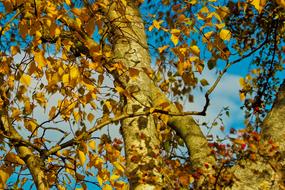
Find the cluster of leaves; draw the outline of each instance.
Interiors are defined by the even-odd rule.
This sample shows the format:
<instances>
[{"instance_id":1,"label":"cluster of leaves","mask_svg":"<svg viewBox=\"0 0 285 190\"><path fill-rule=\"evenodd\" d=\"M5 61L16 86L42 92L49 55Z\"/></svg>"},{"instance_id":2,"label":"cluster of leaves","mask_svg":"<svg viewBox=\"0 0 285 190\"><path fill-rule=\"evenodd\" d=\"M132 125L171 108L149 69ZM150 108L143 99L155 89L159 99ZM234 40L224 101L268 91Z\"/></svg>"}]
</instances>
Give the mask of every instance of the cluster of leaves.
<instances>
[{"instance_id":1,"label":"cluster of leaves","mask_svg":"<svg viewBox=\"0 0 285 190\"><path fill-rule=\"evenodd\" d=\"M278 2L270 1L253 1L250 3L254 6L250 6L245 2L229 2L228 6L232 11L233 14L229 14L226 20L226 23L234 38L241 42L236 44L232 47L240 54L244 51L252 50L252 48L255 48L257 52L250 61L249 73L245 78L240 80L241 88L240 94L241 100L245 102L243 107L246 113L247 122L249 127L257 129L260 127L260 124L270 109L274 99L279 83L278 72L283 70L284 57L280 56L284 53L284 47L277 45L280 44L284 44L284 31L285 27L284 22L284 7L278 6Z\"/></svg>"}]
</instances>

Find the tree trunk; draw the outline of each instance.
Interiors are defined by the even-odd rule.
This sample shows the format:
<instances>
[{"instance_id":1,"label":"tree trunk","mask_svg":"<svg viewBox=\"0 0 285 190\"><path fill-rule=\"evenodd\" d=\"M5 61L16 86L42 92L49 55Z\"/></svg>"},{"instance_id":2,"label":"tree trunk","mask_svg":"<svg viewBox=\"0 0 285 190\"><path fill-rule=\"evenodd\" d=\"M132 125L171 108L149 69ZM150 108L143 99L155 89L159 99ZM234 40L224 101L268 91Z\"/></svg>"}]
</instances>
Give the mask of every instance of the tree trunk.
<instances>
[{"instance_id":1,"label":"tree trunk","mask_svg":"<svg viewBox=\"0 0 285 190\"><path fill-rule=\"evenodd\" d=\"M285 189L285 154L284 156L285 148L285 125L283 121L285 117L285 79L280 88L276 99L273 105L272 109L268 114L263 123L261 131L262 138L261 141L261 145L267 145L274 144L278 145L279 152L272 157L267 157L263 155L258 155L256 160L246 159L239 161L238 164L233 167L229 170L234 175L233 181L233 185L229 187L225 189L242 190L246 189L251 190L255 190L266 189L271 190Z\"/></svg>"},{"instance_id":2,"label":"tree trunk","mask_svg":"<svg viewBox=\"0 0 285 190\"><path fill-rule=\"evenodd\" d=\"M7 108L9 104L9 102L7 102L4 88L5 88L5 85L2 85L0 92L1 99L5 102L4 103L1 109L0 114L1 119L0 120L0 128L3 133L8 137L11 139L10 142L14 146L19 157L24 161L28 168L33 178L35 184L38 190L48 190L49 188L48 182L43 169L44 163L38 156L34 154L31 147L26 146L28 145L21 144L22 137L21 136L12 125L10 121ZM5 83L2 75L1 78L1 84L5 84ZM12 139L17 139L17 141L15 141Z\"/></svg>"}]
</instances>

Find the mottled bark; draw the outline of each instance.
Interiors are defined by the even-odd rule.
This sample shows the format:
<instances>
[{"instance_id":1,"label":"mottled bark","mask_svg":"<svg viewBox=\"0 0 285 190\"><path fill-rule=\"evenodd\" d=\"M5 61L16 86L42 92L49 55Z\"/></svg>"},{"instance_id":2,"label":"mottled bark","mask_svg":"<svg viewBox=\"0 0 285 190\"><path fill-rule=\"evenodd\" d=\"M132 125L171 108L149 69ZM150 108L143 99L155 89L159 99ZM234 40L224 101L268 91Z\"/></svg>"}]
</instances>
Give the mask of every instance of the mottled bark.
<instances>
[{"instance_id":1,"label":"mottled bark","mask_svg":"<svg viewBox=\"0 0 285 190\"><path fill-rule=\"evenodd\" d=\"M261 133L262 137L261 141L263 145L268 144L268 141L271 141L279 146L278 148L280 153L271 158L267 158L260 155L257 156L257 160L246 159L238 161L238 164L229 169L230 173L233 173L233 182L231 186L225 188L225 189L240 190L248 189L249 190L276 190L285 188L285 161L284 157L285 145L285 124L283 120L285 117L285 80L280 88L276 99L271 110L265 119L262 125Z\"/></svg>"},{"instance_id":2,"label":"mottled bark","mask_svg":"<svg viewBox=\"0 0 285 190\"><path fill-rule=\"evenodd\" d=\"M109 33L109 38L113 46L113 59L112 63L122 63L126 68L126 72L121 73L117 72L114 75L116 81L131 93L131 97L124 97L126 104L125 111L130 112L142 111L147 107L151 107L155 105L157 100L163 100L170 103L172 112L179 112L174 104L170 102L145 72L145 69L151 70L151 60L149 54L143 23L138 12L138 8L129 3L124 8L122 2L118 1L109 5L105 2L108 8L105 13L109 21L111 30ZM155 124L151 116L146 116L126 119L122 123L122 128L125 145L128 173L139 179L142 173L152 171L149 175L154 176L156 185L160 186L162 182L160 178L159 169L161 166L159 155L160 144ZM192 163L196 166L202 166L206 162L214 165L214 157L212 156L206 140L200 129L191 116L171 117L169 124L184 140L190 153ZM130 69L136 69L140 71L138 76L134 78L130 77ZM130 179L131 183L139 184L136 179ZM135 189L136 185L131 186Z\"/></svg>"},{"instance_id":3,"label":"mottled bark","mask_svg":"<svg viewBox=\"0 0 285 190\"><path fill-rule=\"evenodd\" d=\"M264 121L262 126L261 133L263 137L264 140L272 140L277 143L278 143L280 151L281 151L283 155L285 152L285 122L282 120L285 119L285 81L284 81L280 88L276 99L272 109L267 116Z\"/></svg>"},{"instance_id":4,"label":"mottled bark","mask_svg":"<svg viewBox=\"0 0 285 190\"><path fill-rule=\"evenodd\" d=\"M128 113L143 111L144 108L151 106L150 91L151 82L147 76L143 73L143 68L149 67L151 61L149 56L143 22L140 17L139 13L130 2L126 5L119 1L110 3L107 1L103 1L108 7L104 13L110 25L109 38L112 44L113 52L113 61L107 66L112 67L113 64L122 64L124 69L112 72L115 79L115 83L128 90L129 96L121 96L124 101L124 111ZM160 154L160 143L157 132L155 123L152 116L142 116L125 119L121 122L122 132L125 144L125 149L127 165L127 172L129 179L131 189L159 189L164 186L163 178L160 172L161 164L162 164ZM139 72L138 76L131 77L131 69L137 69Z\"/></svg>"}]
</instances>

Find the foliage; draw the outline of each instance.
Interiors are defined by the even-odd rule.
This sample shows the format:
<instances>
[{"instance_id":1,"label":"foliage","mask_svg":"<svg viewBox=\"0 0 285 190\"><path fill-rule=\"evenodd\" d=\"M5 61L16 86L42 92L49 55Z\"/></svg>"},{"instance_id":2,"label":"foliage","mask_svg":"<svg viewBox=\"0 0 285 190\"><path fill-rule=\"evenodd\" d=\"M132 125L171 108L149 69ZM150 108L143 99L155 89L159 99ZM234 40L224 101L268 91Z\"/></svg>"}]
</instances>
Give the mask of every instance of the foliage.
<instances>
[{"instance_id":1,"label":"foliage","mask_svg":"<svg viewBox=\"0 0 285 190\"><path fill-rule=\"evenodd\" d=\"M206 176L207 180L203 183L216 188L232 184L234 176L227 168L234 166L241 160L269 160L278 154L278 146L273 142L261 142L260 127L274 100L280 83L277 73L283 71L284 58L285 2L260 0L231 2L227 4L217 0L203 1L191 0L187 1L173 0L150 1L102 0L95 1L55 0L5 0L0 3L1 32L0 99L1 110L0 135L1 141L0 188L7 187L17 189L36 179L29 163L29 159L39 159L40 167L47 180L47 186L62 189L74 187L86 189L95 186L106 190L113 189L127 189L129 185L126 180L132 181L134 177L140 183L157 183L157 176L151 173L142 173L138 177L128 173L127 162L123 148L127 145L118 133L115 138L111 133L127 119L135 117L143 118L150 115L153 117L161 146L158 153L148 148L154 162L162 158L158 169L172 189L178 188L185 189L198 187L202 178ZM185 140L170 127L168 122L171 116L205 115L210 103L210 96L228 69L234 64L248 60L251 55L250 68L247 76L240 79L241 86L240 95L246 115L245 129L239 130L231 129L229 139L208 142L212 153L217 160L216 166L206 163L203 167L196 169L186 153ZM139 41L135 42L147 50L152 60L151 66L142 62L136 51L126 54L115 52L114 44L119 40L115 38L118 29L121 33L126 48L133 40L128 26L133 24L133 16L128 13L128 6L140 11L148 40L148 44ZM138 111L128 112L129 99L135 99L141 88L135 85L125 86L124 80L127 84L140 79L143 72L171 101L166 101L162 98L151 102L143 108L131 108ZM200 97L194 97L194 92L199 89L205 93L206 104L201 106L201 111L189 111L183 102L192 102ZM208 78L199 78L206 70L217 70L217 79L211 84ZM116 19L111 20L105 9L112 9L124 21L115 27ZM132 156L129 160L133 163L140 163L139 170L148 170L152 165L142 164L140 156ZM124 59L134 62L133 67L127 68ZM141 133L136 135L143 141L147 141L148 137ZM229 111L226 107L222 112L229 116ZM15 180L8 181L13 174L17 176ZM216 122L207 128L219 127ZM174 102L176 113L170 106ZM278 158L271 162L278 165ZM218 172L212 176L212 169ZM145 34L136 34L141 38ZM224 125L219 128L224 132Z\"/></svg>"}]
</instances>

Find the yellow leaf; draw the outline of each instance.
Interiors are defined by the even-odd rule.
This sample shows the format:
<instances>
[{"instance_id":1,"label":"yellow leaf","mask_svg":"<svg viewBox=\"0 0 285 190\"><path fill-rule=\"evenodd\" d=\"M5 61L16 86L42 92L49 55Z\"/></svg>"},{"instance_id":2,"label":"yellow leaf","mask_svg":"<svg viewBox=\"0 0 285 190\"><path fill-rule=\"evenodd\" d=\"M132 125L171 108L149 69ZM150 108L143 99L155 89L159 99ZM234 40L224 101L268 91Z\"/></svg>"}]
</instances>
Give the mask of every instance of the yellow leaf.
<instances>
[{"instance_id":1,"label":"yellow leaf","mask_svg":"<svg viewBox=\"0 0 285 190\"><path fill-rule=\"evenodd\" d=\"M245 93L241 92L243 93L240 93L240 99L242 102L245 98Z\"/></svg>"},{"instance_id":2,"label":"yellow leaf","mask_svg":"<svg viewBox=\"0 0 285 190\"><path fill-rule=\"evenodd\" d=\"M277 4L278 4L285 9L285 0L276 0Z\"/></svg>"},{"instance_id":3,"label":"yellow leaf","mask_svg":"<svg viewBox=\"0 0 285 190\"><path fill-rule=\"evenodd\" d=\"M14 169L11 165L1 165L0 170L0 186L1 190L3 188L4 190L4 183L5 185L7 181L12 174Z\"/></svg>"},{"instance_id":4,"label":"yellow leaf","mask_svg":"<svg viewBox=\"0 0 285 190\"><path fill-rule=\"evenodd\" d=\"M119 175L113 174L112 174L110 178L110 181L114 181L119 179L121 177Z\"/></svg>"},{"instance_id":5,"label":"yellow leaf","mask_svg":"<svg viewBox=\"0 0 285 190\"><path fill-rule=\"evenodd\" d=\"M244 88L246 84L245 80L243 79L245 78L240 78L239 81L241 87Z\"/></svg>"},{"instance_id":6,"label":"yellow leaf","mask_svg":"<svg viewBox=\"0 0 285 190\"><path fill-rule=\"evenodd\" d=\"M11 46L11 48L10 48L12 56L13 56L20 52L20 48L17 46Z\"/></svg>"},{"instance_id":7,"label":"yellow leaf","mask_svg":"<svg viewBox=\"0 0 285 190\"><path fill-rule=\"evenodd\" d=\"M62 81L64 85L70 84L69 83L69 74L64 74L62 77Z\"/></svg>"},{"instance_id":8,"label":"yellow leaf","mask_svg":"<svg viewBox=\"0 0 285 190\"><path fill-rule=\"evenodd\" d=\"M60 190L65 190L65 187L61 185L57 185L57 189Z\"/></svg>"},{"instance_id":9,"label":"yellow leaf","mask_svg":"<svg viewBox=\"0 0 285 190\"><path fill-rule=\"evenodd\" d=\"M84 152L80 150L78 150L78 154L81 166L83 166L86 160L86 157Z\"/></svg>"},{"instance_id":10,"label":"yellow leaf","mask_svg":"<svg viewBox=\"0 0 285 190\"><path fill-rule=\"evenodd\" d=\"M74 80L78 78L80 73L79 72L77 68L76 67L72 67L70 70L70 76L71 80Z\"/></svg>"},{"instance_id":11,"label":"yellow leaf","mask_svg":"<svg viewBox=\"0 0 285 190\"><path fill-rule=\"evenodd\" d=\"M90 140L88 144L88 145L92 150L96 150L96 141L94 140Z\"/></svg>"},{"instance_id":12,"label":"yellow leaf","mask_svg":"<svg viewBox=\"0 0 285 190\"><path fill-rule=\"evenodd\" d=\"M172 34L171 36L171 40L175 46L178 44L179 39L176 35Z\"/></svg>"},{"instance_id":13,"label":"yellow leaf","mask_svg":"<svg viewBox=\"0 0 285 190\"><path fill-rule=\"evenodd\" d=\"M202 13L208 13L209 11L209 10L206 6L204 7L199 11Z\"/></svg>"},{"instance_id":14,"label":"yellow leaf","mask_svg":"<svg viewBox=\"0 0 285 190\"><path fill-rule=\"evenodd\" d=\"M107 184L101 189L104 190L112 190L113 188L108 184Z\"/></svg>"},{"instance_id":15,"label":"yellow leaf","mask_svg":"<svg viewBox=\"0 0 285 190\"><path fill-rule=\"evenodd\" d=\"M152 113L157 109L155 107L151 107L150 109L150 113Z\"/></svg>"},{"instance_id":16,"label":"yellow leaf","mask_svg":"<svg viewBox=\"0 0 285 190\"><path fill-rule=\"evenodd\" d=\"M124 167L118 162L113 162L114 167L119 171L123 173L124 171Z\"/></svg>"},{"instance_id":17,"label":"yellow leaf","mask_svg":"<svg viewBox=\"0 0 285 190\"><path fill-rule=\"evenodd\" d=\"M200 56L200 50L198 46L194 45L190 47L191 52L197 56Z\"/></svg>"},{"instance_id":18,"label":"yellow leaf","mask_svg":"<svg viewBox=\"0 0 285 190\"><path fill-rule=\"evenodd\" d=\"M80 28L81 28L82 24L81 20L78 18L76 18L75 21L76 21L76 25Z\"/></svg>"},{"instance_id":19,"label":"yellow leaf","mask_svg":"<svg viewBox=\"0 0 285 190\"><path fill-rule=\"evenodd\" d=\"M66 3L69 7L71 5L71 1L69 0L65 0Z\"/></svg>"},{"instance_id":20,"label":"yellow leaf","mask_svg":"<svg viewBox=\"0 0 285 190\"><path fill-rule=\"evenodd\" d=\"M41 69L42 67L46 65L46 60L45 60L43 52L42 51L40 52L33 52L34 56L34 59L36 63L37 63L39 68Z\"/></svg>"},{"instance_id":21,"label":"yellow leaf","mask_svg":"<svg viewBox=\"0 0 285 190\"><path fill-rule=\"evenodd\" d=\"M41 32L37 31L36 30L35 37L36 35L36 39L40 39L42 35Z\"/></svg>"},{"instance_id":22,"label":"yellow leaf","mask_svg":"<svg viewBox=\"0 0 285 190\"><path fill-rule=\"evenodd\" d=\"M39 104L40 105L44 107L46 106L47 101L43 92L40 92L35 94L35 98Z\"/></svg>"},{"instance_id":23,"label":"yellow leaf","mask_svg":"<svg viewBox=\"0 0 285 190\"><path fill-rule=\"evenodd\" d=\"M254 6L256 10L258 10L259 13L261 13L266 3L266 0L249 0L249 3Z\"/></svg>"},{"instance_id":24,"label":"yellow leaf","mask_svg":"<svg viewBox=\"0 0 285 190\"><path fill-rule=\"evenodd\" d=\"M90 112L87 116L88 121L91 123L93 120L95 116L91 113Z\"/></svg>"},{"instance_id":25,"label":"yellow leaf","mask_svg":"<svg viewBox=\"0 0 285 190\"><path fill-rule=\"evenodd\" d=\"M101 176L99 174L97 177L97 180L100 186L102 186L103 182L103 180Z\"/></svg>"},{"instance_id":26,"label":"yellow leaf","mask_svg":"<svg viewBox=\"0 0 285 190\"><path fill-rule=\"evenodd\" d=\"M161 26L159 25L164 21L159 21L155 20L153 21L153 25L156 29L160 29Z\"/></svg>"},{"instance_id":27,"label":"yellow leaf","mask_svg":"<svg viewBox=\"0 0 285 190\"><path fill-rule=\"evenodd\" d=\"M226 40L229 41L231 37L231 32L229 30L223 29L220 31L220 37L222 40Z\"/></svg>"},{"instance_id":28,"label":"yellow leaf","mask_svg":"<svg viewBox=\"0 0 285 190\"><path fill-rule=\"evenodd\" d=\"M172 29L171 32L171 34L180 34L181 31L178 29Z\"/></svg>"},{"instance_id":29,"label":"yellow leaf","mask_svg":"<svg viewBox=\"0 0 285 190\"><path fill-rule=\"evenodd\" d=\"M234 143L242 145L245 144L245 141L241 139L234 139L233 141Z\"/></svg>"},{"instance_id":30,"label":"yellow leaf","mask_svg":"<svg viewBox=\"0 0 285 190\"><path fill-rule=\"evenodd\" d=\"M76 122L78 122L80 118L80 116L79 112L74 111L73 114L73 116Z\"/></svg>"},{"instance_id":31,"label":"yellow leaf","mask_svg":"<svg viewBox=\"0 0 285 190\"><path fill-rule=\"evenodd\" d=\"M115 89L118 93L123 93L125 91L122 87L118 86L116 86Z\"/></svg>"},{"instance_id":32,"label":"yellow leaf","mask_svg":"<svg viewBox=\"0 0 285 190\"><path fill-rule=\"evenodd\" d=\"M23 74L20 79L20 81L23 85L28 86L30 85L31 81L31 77L29 75Z\"/></svg>"},{"instance_id":33,"label":"yellow leaf","mask_svg":"<svg viewBox=\"0 0 285 190\"><path fill-rule=\"evenodd\" d=\"M158 48L159 53L161 53L170 46L168 45L163 46Z\"/></svg>"},{"instance_id":34,"label":"yellow leaf","mask_svg":"<svg viewBox=\"0 0 285 190\"><path fill-rule=\"evenodd\" d=\"M110 102L111 101L105 101L105 103L104 103L110 112L112 110L112 106Z\"/></svg>"},{"instance_id":35,"label":"yellow leaf","mask_svg":"<svg viewBox=\"0 0 285 190\"><path fill-rule=\"evenodd\" d=\"M61 31L57 26L55 29L55 37L58 37L60 35Z\"/></svg>"},{"instance_id":36,"label":"yellow leaf","mask_svg":"<svg viewBox=\"0 0 285 190\"><path fill-rule=\"evenodd\" d=\"M204 43L209 41L213 33L213 31L212 31L205 33L203 39L202 40Z\"/></svg>"},{"instance_id":37,"label":"yellow leaf","mask_svg":"<svg viewBox=\"0 0 285 190\"><path fill-rule=\"evenodd\" d=\"M126 8L127 4L126 0L121 0L124 6L125 6Z\"/></svg>"},{"instance_id":38,"label":"yellow leaf","mask_svg":"<svg viewBox=\"0 0 285 190\"><path fill-rule=\"evenodd\" d=\"M38 127L36 121L32 120L26 120L24 123L25 128L31 132L32 133L34 134L32 135L37 135L37 129Z\"/></svg>"},{"instance_id":39,"label":"yellow leaf","mask_svg":"<svg viewBox=\"0 0 285 190\"><path fill-rule=\"evenodd\" d=\"M21 113L22 112L18 109L14 109L13 108L11 117L14 118L18 117Z\"/></svg>"},{"instance_id":40,"label":"yellow leaf","mask_svg":"<svg viewBox=\"0 0 285 190\"><path fill-rule=\"evenodd\" d=\"M49 112L49 119L52 119L55 115L57 108L54 106L52 106Z\"/></svg>"}]
</instances>

